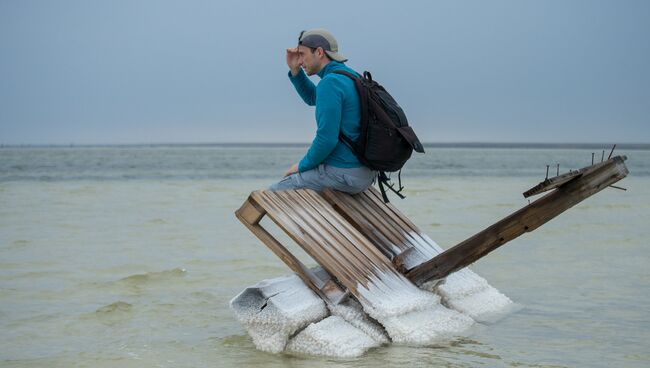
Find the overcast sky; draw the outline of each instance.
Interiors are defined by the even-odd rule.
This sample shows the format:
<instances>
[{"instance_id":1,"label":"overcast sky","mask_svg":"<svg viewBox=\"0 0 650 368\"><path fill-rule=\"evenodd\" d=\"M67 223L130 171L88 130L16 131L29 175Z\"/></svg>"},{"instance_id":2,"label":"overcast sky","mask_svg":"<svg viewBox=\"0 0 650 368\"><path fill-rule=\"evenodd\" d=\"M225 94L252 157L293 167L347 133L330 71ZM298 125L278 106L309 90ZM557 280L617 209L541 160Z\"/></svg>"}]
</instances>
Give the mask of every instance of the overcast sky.
<instances>
[{"instance_id":1,"label":"overcast sky","mask_svg":"<svg viewBox=\"0 0 650 368\"><path fill-rule=\"evenodd\" d=\"M310 142L315 131L314 110L301 102L288 80L284 48L295 46L300 30L317 27L328 28L338 39L341 52L349 58L348 65L359 71L368 70L397 98L423 142L564 142L650 143L650 1L565 1L320 1L66 1L0 0L0 144L45 144L239 142Z\"/></svg>"}]
</instances>

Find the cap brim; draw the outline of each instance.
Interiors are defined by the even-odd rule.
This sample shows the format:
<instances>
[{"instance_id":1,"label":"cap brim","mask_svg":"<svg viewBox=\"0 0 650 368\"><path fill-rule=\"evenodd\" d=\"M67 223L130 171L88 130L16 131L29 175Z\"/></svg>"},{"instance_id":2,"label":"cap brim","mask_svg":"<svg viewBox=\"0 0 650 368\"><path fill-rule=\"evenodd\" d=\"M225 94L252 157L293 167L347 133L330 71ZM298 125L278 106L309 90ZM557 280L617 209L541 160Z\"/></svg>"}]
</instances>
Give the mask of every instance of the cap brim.
<instances>
[{"instance_id":1,"label":"cap brim","mask_svg":"<svg viewBox=\"0 0 650 368\"><path fill-rule=\"evenodd\" d=\"M334 52L330 51L324 50L327 55L333 60L340 62L346 62L348 59L344 56L339 53Z\"/></svg>"}]
</instances>

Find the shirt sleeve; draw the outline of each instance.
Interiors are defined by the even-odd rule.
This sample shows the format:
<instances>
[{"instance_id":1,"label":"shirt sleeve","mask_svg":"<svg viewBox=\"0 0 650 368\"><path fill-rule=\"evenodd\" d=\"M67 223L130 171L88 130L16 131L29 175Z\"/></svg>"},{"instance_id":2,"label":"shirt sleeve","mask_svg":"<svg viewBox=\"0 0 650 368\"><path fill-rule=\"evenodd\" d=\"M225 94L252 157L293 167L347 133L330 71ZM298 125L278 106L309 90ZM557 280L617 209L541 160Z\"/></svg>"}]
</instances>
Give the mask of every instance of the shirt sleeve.
<instances>
[{"instance_id":1,"label":"shirt sleeve","mask_svg":"<svg viewBox=\"0 0 650 368\"><path fill-rule=\"evenodd\" d=\"M336 78L331 77L322 79L317 88L316 99L316 114L317 130L316 135L309 149L298 165L298 171L302 172L313 168L321 164L334 149L338 143L341 124L343 97L344 96L342 87Z\"/></svg>"},{"instance_id":2,"label":"shirt sleeve","mask_svg":"<svg viewBox=\"0 0 650 368\"><path fill-rule=\"evenodd\" d=\"M299 72L296 76L292 76L291 71L288 72L289 79L300 96L307 105L312 106L316 105L316 87L312 81L308 77L305 73L302 67Z\"/></svg>"}]
</instances>

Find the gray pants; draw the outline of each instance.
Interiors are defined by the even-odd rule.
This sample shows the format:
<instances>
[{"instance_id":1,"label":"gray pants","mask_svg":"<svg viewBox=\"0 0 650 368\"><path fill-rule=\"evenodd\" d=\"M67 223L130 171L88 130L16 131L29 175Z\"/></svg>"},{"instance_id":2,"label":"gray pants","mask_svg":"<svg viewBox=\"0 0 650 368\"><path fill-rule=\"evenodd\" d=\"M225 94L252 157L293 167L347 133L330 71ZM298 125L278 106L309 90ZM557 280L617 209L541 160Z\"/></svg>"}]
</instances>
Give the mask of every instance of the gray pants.
<instances>
[{"instance_id":1,"label":"gray pants","mask_svg":"<svg viewBox=\"0 0 650 368\"><path fill-rule=\"evenodd\" d=\"M368 188L373 182L377 173L363 166L356 168L340 168L324 164L321 164L317 167L307 171L293 174L286 177L268 188L272 191L306 188L319 191L325 188L332 188L336 190L353 194L358 193Z\"/></svg>"}]
</instances>

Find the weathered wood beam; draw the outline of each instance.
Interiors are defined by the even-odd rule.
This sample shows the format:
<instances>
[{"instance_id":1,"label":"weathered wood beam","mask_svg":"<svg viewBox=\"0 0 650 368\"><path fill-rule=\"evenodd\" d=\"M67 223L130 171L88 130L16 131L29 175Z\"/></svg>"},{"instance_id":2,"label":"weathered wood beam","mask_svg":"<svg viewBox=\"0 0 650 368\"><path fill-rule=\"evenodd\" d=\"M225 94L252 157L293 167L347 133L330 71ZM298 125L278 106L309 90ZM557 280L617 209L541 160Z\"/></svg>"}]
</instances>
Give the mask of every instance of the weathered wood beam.
<instances>
[{"instance_id":1,"label":"weathered wood beam","mask_svg":"<svg viewBox=\"0 0 650 368\"><path fill-rule=\"evenodd\" d=\"M442 279L451 273L466 267L509 241L514 239L526 232L531 232L581 201L624 178L629 173L624 163L626 156L617 156L605 161L579 170L580 176L564 182L553 191L505 218L426 262L410 270L406 275L414 283L419 286L428 281Z\"/></svg>"}]
</instances>

